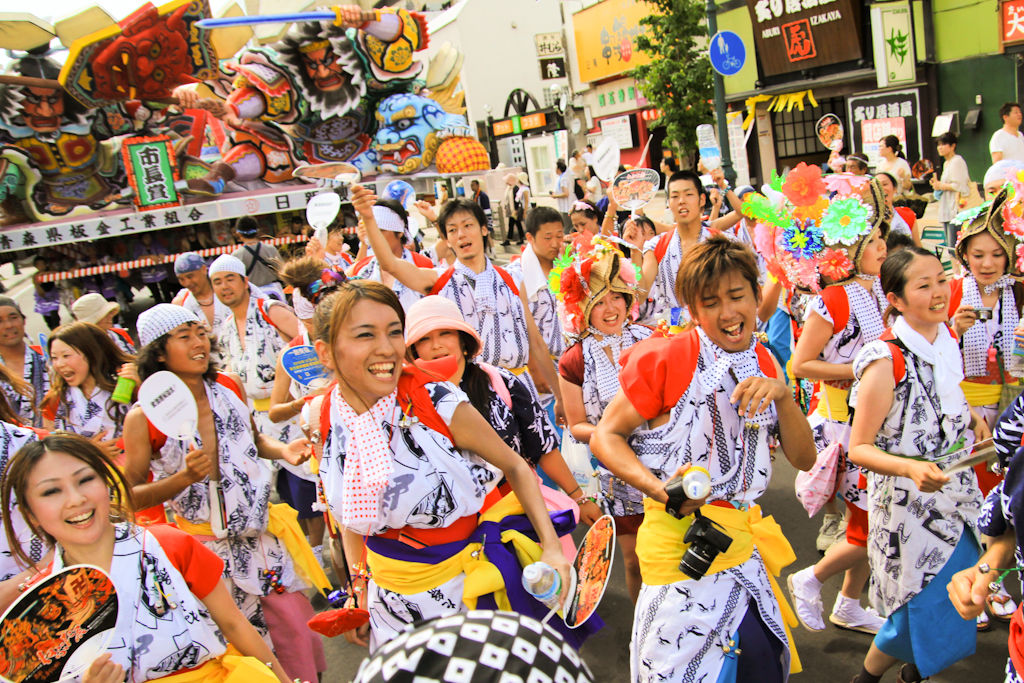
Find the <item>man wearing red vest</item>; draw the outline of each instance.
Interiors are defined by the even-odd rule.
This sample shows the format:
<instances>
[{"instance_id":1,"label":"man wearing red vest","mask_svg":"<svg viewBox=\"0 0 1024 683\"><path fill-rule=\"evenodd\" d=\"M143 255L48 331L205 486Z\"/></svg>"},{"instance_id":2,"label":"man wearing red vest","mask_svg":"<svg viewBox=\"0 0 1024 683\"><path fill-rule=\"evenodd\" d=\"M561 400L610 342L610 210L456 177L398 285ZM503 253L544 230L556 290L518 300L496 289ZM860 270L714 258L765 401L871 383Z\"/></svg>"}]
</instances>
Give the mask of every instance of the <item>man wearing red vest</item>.
<instances>
[{"instance_id":1,"label":"man wearing red vest","mask_svg":"<svg viewBox=\"0 0 1024 683\"><path fill-rule=\"evenodd\" d=\"M635 542L643 582L635 612L631 651L631 669L633 682L719 680L781 683L800 668L788 627L797 623L772 577L796 557L779 528L770 518L763 519L756 502L770 484L773 446L780 444L791 465L806 471L814 465L816 454L811 429L784 382L781 367L754 338L760 292L756 260L751 249L724 236L713 236L687 250L676 276L676 296L688 306L697 327L679 335L645 339L624 352L620 391L608 406L590 441L593 452L612 473L645 493L645 515ZM710 482L700 493L669 486L671 478L695 468ZM700 563L696 551L703 552L707 562Z\"/></svg>"},{"instance_id":2,"label":"man wearing red vest","mask_svg":"<svg viewBox=\"0 0 1024 683\"><path fill-rule=\"evenodd\" d=\"M484 346L478 359L521 375L529 368L531 379L540 382L539 391L553 392L556 398L555 411L562 418L561 398L554 366L551 362L547 346L531 314L525 292L521 292L510 274L490 262L484 251L484 239L488 232L483 211L475 202L463 199L449 200L443 207L437 221L440 233L456 256L456 264L447 268L424 268L398 258L389 250L387 242L376 222L373 209L376 198L369 189L358 186L352 189L352 203L362 218L368 239L382 269L414 291L444 296L455 301L467 322L479 333Z\"/></svg>"}]
</instances>

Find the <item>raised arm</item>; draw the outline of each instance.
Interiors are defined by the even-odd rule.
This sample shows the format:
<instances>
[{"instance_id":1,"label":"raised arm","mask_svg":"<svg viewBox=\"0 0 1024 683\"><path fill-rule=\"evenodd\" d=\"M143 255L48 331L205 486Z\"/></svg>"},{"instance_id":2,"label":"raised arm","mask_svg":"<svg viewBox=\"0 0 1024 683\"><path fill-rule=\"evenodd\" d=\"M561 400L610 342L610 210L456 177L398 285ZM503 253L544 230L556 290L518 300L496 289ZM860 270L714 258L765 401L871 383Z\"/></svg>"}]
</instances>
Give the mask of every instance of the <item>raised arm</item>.
<instances>
[{"instance_id":1,"label":"raised arm","mask_svg":"<svg viewBox=\"0 0 1024 683\"><path fill-rule=\"evenodd\" d=\"M417 292L426 293L432 289L437 280L437 273L431 268L421 268L412 263L395 256L375 221L372 209L377 197L367 188L355 185L352 189L352 202L363 223L368 241L381 268L392 275L404 285Z\"/></svg>"}]
</instances>

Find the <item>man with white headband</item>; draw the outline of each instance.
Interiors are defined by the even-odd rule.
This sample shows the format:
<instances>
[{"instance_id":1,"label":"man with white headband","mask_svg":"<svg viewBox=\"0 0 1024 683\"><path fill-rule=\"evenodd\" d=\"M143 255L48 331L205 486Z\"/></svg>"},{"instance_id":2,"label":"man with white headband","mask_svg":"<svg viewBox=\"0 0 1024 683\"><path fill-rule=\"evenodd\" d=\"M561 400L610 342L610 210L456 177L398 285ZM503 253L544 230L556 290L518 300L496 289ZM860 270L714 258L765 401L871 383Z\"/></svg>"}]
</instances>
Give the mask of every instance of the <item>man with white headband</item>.
<instances>
[{"instance_id":1,"label":"man with white headband","mask_svg":"<svg viewBox=\"0 0 1024 683\"><path fill-rule=\"evenodd\" d=\"M428 258L405 247L409 241L408 214L397 200L379 199L373 208L375 220L394 256L422 268L433 268L433 263ZM348 271L350 277L380 282L391 288L398 297L404 309L408 310L410 306L422 297L422 293L409 288L391 274L381 268L378 260L372 253L372 248L369 255L356 262Z\"/></svg>"},{"instance_id":2,"label":"man with white headband","mask_svg":"<svg viewBox=\"0 0 1024 683\"><path fill-rule=\"evenodd\" d=\"M232 312L215 331L223 353L225 370L236 374L241 378L256 423L261 432L277 439L286 441L297 436L291 432L297 427L291 422L273 423L267 415L274 378L277 356L286 343L298 334L299 320L288 306L276 300L259 297L250 290L244 264L233 256L225 254L217 258L210 266L208 272L216 298Z\"/></svg>"}]
</instances>

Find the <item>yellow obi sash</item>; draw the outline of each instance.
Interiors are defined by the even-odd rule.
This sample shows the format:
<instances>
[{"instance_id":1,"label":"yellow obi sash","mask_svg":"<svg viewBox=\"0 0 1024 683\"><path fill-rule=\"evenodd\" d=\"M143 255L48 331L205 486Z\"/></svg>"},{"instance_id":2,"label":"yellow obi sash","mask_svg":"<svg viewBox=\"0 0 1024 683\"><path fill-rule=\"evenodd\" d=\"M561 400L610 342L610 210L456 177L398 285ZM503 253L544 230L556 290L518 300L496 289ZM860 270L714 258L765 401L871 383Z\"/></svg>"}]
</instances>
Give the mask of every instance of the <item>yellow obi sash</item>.
<instances>
[{"instance_id":1,"label":"yellow obi sash","mask_svg":"<svg viewBox=\"0 0 1024 683\"><path fill-rule=\"evenodd\" d=\"M824 382L819 382L819 394L817 407L815 413L825 418L836 422L847 423L850 418L847 401L849 394L849 389L841 389Z\"/></svg>"},{"instance_id":2,"label":"yellow obi sash","mask_svg":"<svg viewBox=\"0 0 1024 683\"><path fill-rule=\"evenodd\" d=\"M258 412L268 412L270 408L270 397L259 399L252 399L253 409Z\"/></svg>"},{"instance_id":3,"label":"yellow obi sash","mask_svg":"<svg viewBox=\"0 0 1024 683\"><path fill-rule=\"evenodd\" d=\"M195 669L162 677L156 680L167 683L279 683L279 679L272 669L254 657L243 656L230 643L226 653L220 657L208 661Z\"/></svg>"},{"instance_id":4,"label":"yellow obi sash","mask_svg":"<svg viewBox=\"0 0 1024 683\"><path fill-rule=\"evenodd\" d=\"M517 376L520 376L524 374L528 371L528 366L524 365L519 367L513 368L505 368L512 373Z\"/></svg>"},{"instance_id":5,"label":"yellow obi sash","mask_svg":"<svg viewBox=\"0 0 1024 683\"><path fill-rule=\"evenodd\" d=\"M1002 388L1003 384L985 384L965 380L960 383L961 388L969 405L973 407L982 407L1000 403Z\"/></svg>"},{"instance_id":6,"label":"yellow obi sash","mask_svg":"<svg viewBox=\"0 0 1024 683\"><path fill-rule=\"evenodd\" d=\"M433 564L394 559L367 548L367 562L375 583L383 588L402 594L415 594L430 590L464 573L463 603L470 609L475 609L478 598L493 592L498 610L512 610L499 568L489 561L481 542L469 542L465 547L447 559ZM525 566L540 559L541 547L534 541L519 531L505 529L501 534L502 544L511 542L520 566ZM524 509L514 493L509 493L479 516L479 524L500 522L505 517L524 514Z\"/></svg>"},{"instance_id":7,"label":"yellow obi sash","mask_svg":"<svg viewBox=\"0 0 1024 683\"><path fill-rule=\"evenodd\" d=\"M791 627L795 627L799 622L775 579L784 567L795 561L795 553L779 526L772 517L762 517L760 506L753 506L744 511L712 505L705 505L700 508L701 514L721 526L733 540L729 550L719 554L712 563L707 573L709 575L737 566L750 559L755 546L765 563L771 588L779 604L791 653L790 673L799 673L802 669L791 633ZM679 563L689 546L681 542L693 520L693 515L678 520L666 512L663 504L648 498L644 498L645 516L637 534L636 549L644 585L666 585L690 579L678 569Z\"/></svg>"},{"instance_id":8,"label":"yellow obi sash","mask_svg":"<svg viewBox=\"0 0 1024 683\"><path fill-rule=\"evenodd\" d=\"M325 593L331 591L331 585L319 561L313 553L307 539L298 523L297 511L286 504L270 504L268 516L267 532L279 539L291 557L296 573L308 583ZM213 528L207 523L195 524L180 516L175 516L175 524L183 531L195 536L213 536Z\"/></svg>"}]
</instances>

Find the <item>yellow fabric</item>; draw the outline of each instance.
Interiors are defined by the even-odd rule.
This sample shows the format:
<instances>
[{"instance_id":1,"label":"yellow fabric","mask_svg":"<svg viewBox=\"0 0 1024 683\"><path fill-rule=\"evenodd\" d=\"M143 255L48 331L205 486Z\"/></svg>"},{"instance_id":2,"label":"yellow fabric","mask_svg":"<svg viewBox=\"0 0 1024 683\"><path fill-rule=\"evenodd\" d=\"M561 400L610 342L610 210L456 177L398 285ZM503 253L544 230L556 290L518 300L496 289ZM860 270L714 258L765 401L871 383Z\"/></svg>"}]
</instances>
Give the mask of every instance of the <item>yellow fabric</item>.
<instances>
[{"instance_id":1,"label":"yellow fabric","mask_svg":"<svg viewBox=\"0 0 1024 683\"><path fill-rule=\"evenodd\" d=\"M960 385L970 406L975 407L981 407L996 404L1000 401L1002 388L1002 384L986 384L968 381L964 380Z\"/></svg>"},{"instance_id":2,"label":"yellow fabric","mask_svg":"<svg viewBox=\"0 0 1024 683\"><path fill-rule=\"evenodd\" d=\"M280 683L273 670L255 657L242 656L230 643L226 653L220 657L209 661L192 670L163 677L156 679L164 683Z\"/></svg>"},{"instance_id":3,"label":"yellow fabric","mask_svg":"<svg viewBox=\"0 0 1024 683\"><path fill-rule=\"evenodd\" d=\"M819 385L820 389L816 413L824 418L843 423L848 423L850 418L847 402L850 390L837 388L822 381Z\"/></svg>"},{"instance_id":4,"label":"yellow fabric","mask_svg":"<svg viewBox=\"0 0 1024 683\"><path fill-rule=\"evenodd\" d=\"M528 371L528 366L524 365L516 368L505 368L515 375L520 376L524 374Z\"/></svg>"},{"instance_id":5,"label":"yellow fabric","mask_svg":"<svg viewBox=\"0 0 1024 683\"><path fill-rule=\"evenodd\" d=\"M462 601L470 609L475 609L478 598L494 592L498 610L511 610L502 576L497 567L489 562L480 543L469 543L464 549L450 558L437 564L418 563L392 559L367 549L367 561L375 583L386 589L402 594L412 594L421 593L437 587L462 573L466 574ZM534 541L518 531L504 531L501 538L503 543L512 543L520 565L524 566L538 560L541 555L541 547ZM498 521L510 515L524 514L524 509L514 493L510 493L480 516L480 523Z\"/></svg>"},{"instance_id":6,"label":"yellow fabric","mask_svg":"<svg viewBox=\"0 0 1024 683\"><path fill-rule=\"evenodd\" d=\"M257 399L252 399L253 409L257 412L268 412L270 408L270 399L268 396L267 398Z\"/></svg>"},{"instance_id":7,"label":"yellow fabric","mask_svg":"<svg viewBox=\"0 0 1024 683\"><path fill-rule=\"evenodd\" d=\"M298 522L297 511L287 504L272 504L269 510L267 531L279 539L291 557L296 573L306 581L326 594L331 590L331 584L310 545Z\"/></svg>"},{"instance_id":8,"label":"yellow fabric","mask_svg":"<svg viewBox=\"0 0 1024 683\"><path fill-rule=\"evenodd\" d=\"M286 504L272 504L269 510L267 532L279 539L292 559L295 572L307 582L325 593L331 591L331 585L319 562L314 555L306 537L299 526L296 511ZM181 530L195 536L213 536L213 528L207 523L193 523L180 516L175 516L175 523Z\"/></svg>"},{"instance_id":9,"label":"yellow fabric","mask_svg":"<svg viewBox=\"0 0 1024 683\"><path fill-rule=\"evenodd\" d=\"M775 579L784 567L795 561L795 553L779 526L771 516L763 517L759 506L752 506L746 511L709 505L703 505L700 513L720 526L733 540L729 549L716 557L706 575L710 575L737 566L748 560L756 546L766 566L772 590L779 604L791 652L790 673L798 673L802 668L790 630L799 623L793 611ZM679 563L688 545L681 542L693 520L693 515L679 520L668 514L661 503L645 497L645 516L637 534L636 549L643 581L646 585L665 585L691 579L679 570Z\"/></svg>"}]
</instances>

